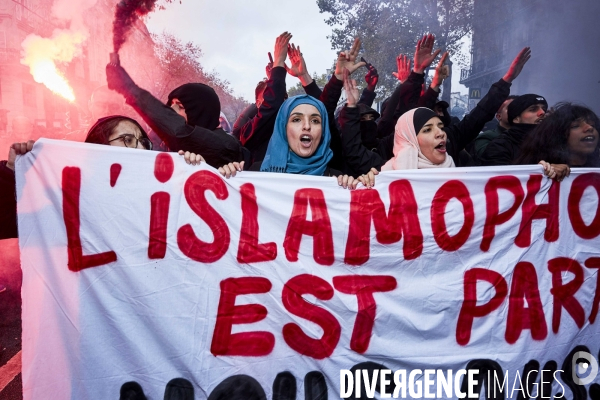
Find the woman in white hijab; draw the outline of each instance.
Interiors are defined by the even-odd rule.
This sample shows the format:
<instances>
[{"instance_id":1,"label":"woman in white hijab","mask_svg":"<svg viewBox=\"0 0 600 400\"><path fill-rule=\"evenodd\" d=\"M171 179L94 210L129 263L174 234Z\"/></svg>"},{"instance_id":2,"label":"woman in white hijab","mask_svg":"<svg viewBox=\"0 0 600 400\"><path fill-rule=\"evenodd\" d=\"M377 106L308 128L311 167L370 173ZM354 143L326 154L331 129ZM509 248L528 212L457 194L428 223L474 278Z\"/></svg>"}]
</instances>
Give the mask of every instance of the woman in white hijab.
<instances>
[{"instance_id":1,"label":"woman in white hijab","mask_svg":"<svg viewBox=\"0 0 600 400\"><path fill-rule=\"evenodd\" d=\"M453 159L447 152L447 138L443 123L434 111L427 108L416 108L407 112L400 117L395 127L394 144L393 150L394 156L382 166L381 171L412 169L455 167Z\"/></svg>"},{"instance_id":2,"label":"woman in white hijab","mask_svg":"<svg viewBox=\"0 0 600 400\"><path fill-rule=\"evenodd\" d=\"M464 147L475 139L487 121L491 120L497 110L510 93L510 83L518 74L529 54L525 48L518 56L504 78L495 83L475 108L460 121L449 126L444 126L434 111L426 108L417 108L405 113L398 119L394 133L378 140L375 148L367 147L361 142L360 115L358 107L358 90L355 82L346 75L344 79L344 87L347 97L347 104L340 113L339 118L341 130L345 168L352 175L370 174L375 170L389 170L431 168L440 168L470 165L469 160L459 156Z\"/></svg>"}]
</instances>

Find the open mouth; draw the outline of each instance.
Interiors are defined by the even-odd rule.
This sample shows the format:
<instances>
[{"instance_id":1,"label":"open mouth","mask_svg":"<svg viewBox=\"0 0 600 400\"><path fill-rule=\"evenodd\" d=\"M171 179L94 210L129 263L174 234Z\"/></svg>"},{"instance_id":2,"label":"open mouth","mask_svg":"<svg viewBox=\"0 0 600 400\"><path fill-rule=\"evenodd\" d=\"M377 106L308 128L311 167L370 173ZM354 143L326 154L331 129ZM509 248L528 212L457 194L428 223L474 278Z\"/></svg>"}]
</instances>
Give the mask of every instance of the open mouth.
<instances>
[{"instance_id":1,"label":"open mouth","mask_svg":"<svg viewBox=\"0 0 600 400\"><path fill-rule=\"evenodd\" d=\"M592 143L596 141L597 139L597 137L593 135L589 135L585 137L581 140L581 141L585 143Z\"/></svg>"},{"instance_id":2,"label":"open mouth","mask_svg":"<svg viewBox=\"0 0 600 400\"><path fill-rule=\"evenodd\" d=\"M300 137L300 141L302 145L302 146L306 147L310 147L310 146L312 142L312 137L309 135L303 135Z\"/></svg>"},{"instance_id":3,"label":"open mouth","mask_svg":"<svg viewBox=\"0 0 600 400\"><path fill-rule=\"evenodd\" d=\"M444 141L445 142L440 142L434 149L439 151L442 152L446 152L446 142Z\"/></svg>"}]
</instances>

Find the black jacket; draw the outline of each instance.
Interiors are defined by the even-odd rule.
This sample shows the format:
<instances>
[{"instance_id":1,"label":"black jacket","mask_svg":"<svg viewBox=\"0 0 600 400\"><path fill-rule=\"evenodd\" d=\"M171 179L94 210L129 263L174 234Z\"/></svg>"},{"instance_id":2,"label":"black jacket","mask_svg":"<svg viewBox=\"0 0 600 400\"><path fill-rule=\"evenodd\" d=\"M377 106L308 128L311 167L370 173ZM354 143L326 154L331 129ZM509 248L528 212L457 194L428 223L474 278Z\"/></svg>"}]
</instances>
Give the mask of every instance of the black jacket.
<instances>
[{"instance_id":1,"label":"black jacket","mask_svg":"<svg viewBox=\"0 0 600 400\"><path fill-rule=\"evenodd\" d=\"M380 140L375 151L370 151L362 145L361 140L359 114L358 108L351 108L345 107L340 115L340 123L342 127L342 143L346 162L348 166L346 171L349 175L356 176L367 173L372 167L380 170L383 164L393 157L394 137L395 131ZM456 165L461 167L459 154L462 149L477 136L487 121L492 119L500 106L506 99L510 92L510 84L501 79L492 86L484 98L480 100L477 106L458 123L444 128L448 138L447 145L447 153L452 156Z\"/></svg>"},{"instance_id":2,"label":"black jacket","mask_svg":"<svg viewBox=\"0 0 600 400\"><path fill-rule=\"evenodd\" d=\"M7 161L0 161L0 239L14 238L18 237L17 222L16 184L14 171L6 166Z\"/></svg>"},{"instance_id":3,"label":"black jacket","mask_svg":"<svg viewBox=\"0 0 600 400\"><path fill-rule=\"evenodd\" d=\"M505 133L498 136L489 143L480 157L480 162L482 166L512 165L519 153L520 148L525 139L528 135L537 125L533 124L513 124Z\"/></svg>"},{"instance_id":4,"label":"black jacket","mask_svg":"<svg viewBox=\"0 0 600 400\"><path fill-rule=\"evenodd\" d=\"M257 114L240 129L240 138L242 145L250 151L250 156L251 164L264 158L270 139L274 130L276 117L281 106L285 100L286 88L285 78L287 73L284 67L273 67L270 77L267 81L266 87L263 93L263 102L259 108Z\"/></svg>"},{"instance_id":5,"label":"black jacket","mask_svg":"<svg viewBox=\"0 0 600 400\"><path fill-rule=\"evenodd\" d=\"M125 97L127 104L131 105L151 128L161 138L171 151L177 151L181 150L193 152L202 155L208 164L216 168L220 167L231 162L244 160L244 151L240 142L220 128L214 129L209 129L199 126L188 125L183 117L157 99L149 92L137 86L121 66L107 66L107 79L110 88L119 92Z\"/></svg>"},{"instance_id":6,"label":"black jacket","mask_svg":"<svg viewBox=\"0 0 600 400\"><path fill-rule=\"evenodd\" d=\"M241 129L240 136L241 143L251 152L251 164L264 159L270 139L274 130L276 117L279 110L285 99L286 88L285 81L287 71L282 67L274 67L263 94L263 102L259 108L256 116ZM331 136L330 147L335 154L329 165L334 168L342 170L343 160L341 142L341 138L335 126L333 114L343 88L343 82L339 80L333 75L322 91L314 81L304 88L307 94L323 102L327 111Z\"/></svg>"},{"instance_id":7,"label":"black jacket","mask_svg":"<svg viewBox=\"0 0 600 400\"><path fill-rule=\"evenodd\" d=\"M378 123L378 138L383 138L394 133L396 123L399 117L407 111L416 107L419 100L422 86L424 79L424 74L419 74L412 71L406 81L399 85L388 100L385 108L381 112L381 117Z\"/></svg>"},{"instance_id":8,"label":"black jacket","mask_svg":"<svg viewBox=\"0 0 600 400\"><path fill-rule=\"evenodd\" d=\"M235 122L233 126L232 132L232 136L239 140L242 130L246 124L252 121L252 119L256 116L258 112L258 108L254 102L246 107L238 117Z\"/></svg>"}]
</instances>

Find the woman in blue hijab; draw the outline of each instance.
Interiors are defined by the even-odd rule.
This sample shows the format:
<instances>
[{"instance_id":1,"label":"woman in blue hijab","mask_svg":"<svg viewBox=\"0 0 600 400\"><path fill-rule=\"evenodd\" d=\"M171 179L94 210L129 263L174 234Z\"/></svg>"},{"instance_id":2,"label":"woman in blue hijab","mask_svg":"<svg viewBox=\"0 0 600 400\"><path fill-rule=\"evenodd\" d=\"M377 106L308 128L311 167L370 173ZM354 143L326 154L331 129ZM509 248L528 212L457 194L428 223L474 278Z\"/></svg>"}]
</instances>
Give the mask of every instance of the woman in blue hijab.
<instances>
[{"instance_id":1,"label":"woman in blue hijab","mask_svg":"<svg viewBox=\"0 0 600 400\"><path fill-rule=\"evenodd\" d=\"M269 143L264 160L253 165L250 169L266 172L301 174L317 176L337 176L339 184L345 188L354 189L361 180L341 173L327 166L333 155L330 145L331 136L326 108L322 102L308 95L299 95L287 99L282 105L276 117L275 128ZM239 171L244 167L231 163L218 169L224 177L235 176L235 170Z\"/></svg>"}]
</instances>

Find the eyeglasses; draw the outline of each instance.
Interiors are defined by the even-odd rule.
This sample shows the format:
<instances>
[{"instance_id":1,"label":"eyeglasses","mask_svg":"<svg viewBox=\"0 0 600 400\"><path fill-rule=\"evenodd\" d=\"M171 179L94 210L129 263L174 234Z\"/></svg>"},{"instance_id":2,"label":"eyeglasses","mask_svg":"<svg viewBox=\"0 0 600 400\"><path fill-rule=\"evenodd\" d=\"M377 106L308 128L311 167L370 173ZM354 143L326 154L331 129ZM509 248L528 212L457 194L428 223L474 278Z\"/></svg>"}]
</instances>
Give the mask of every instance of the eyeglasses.
<instances>
[{"instance_id":1,"label":"eyeglasses","mask_svg":"<svg viewBox=\"0 0 600 400\"><path fill-rule=\"evenodd\" d=\"M116 138L108 141L110 143L116 141L121 141L125 147L130 148L137 148L138 140L146 150L152 150L152 143L149 139L144 137L138 138L132 134L124 134Z\"/></svg>"}]
</instances>

